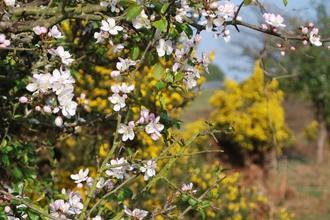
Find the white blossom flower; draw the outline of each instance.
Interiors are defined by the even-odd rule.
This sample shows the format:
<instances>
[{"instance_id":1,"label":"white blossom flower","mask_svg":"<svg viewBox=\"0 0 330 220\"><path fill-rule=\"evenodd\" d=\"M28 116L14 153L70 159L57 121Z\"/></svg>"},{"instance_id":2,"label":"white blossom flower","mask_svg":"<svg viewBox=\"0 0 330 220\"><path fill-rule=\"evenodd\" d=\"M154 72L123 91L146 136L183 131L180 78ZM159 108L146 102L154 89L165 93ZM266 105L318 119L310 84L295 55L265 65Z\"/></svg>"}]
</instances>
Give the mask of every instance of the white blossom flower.
<instances>
[{"instance_id":1,"label":"white blossom flower","mask_svg":"<svg viewBox=\"0 0 330 220\"><path fill-rule=\"evenodd\" d=\"M142 29L140 28L144 27L148 29L152 28L151 27L151 25L150 20L149 20L147 15L146 15L144 10L142 10L141 13L132 20L132 25L133 23L134 28L138 29Z\"/></svg>"},{"instance_id":2,"label":"white blossom flower","mask_svg":"<svg viewBox=\"0 0 330 220\"><path fill-rule=\"evenodd\" d=\"M39 25L35 27L34 26L33 30L36 35L39 35L47 33L47 28L43 26L40 27Z\"/></svg>"},{"instance_id":3,"label":"white blossom flower","mask_svg":"<svg viewBox=\"0 0 330 220\"><path fill-rule=\"evenodd\" d=\"M133 84L129 86L125 85L127 84L123 82L121 86L119 86L120 91L127 94L128 93L132 92L134 90L135 86Z\"/></svg>"},{"instance_id":4,"label":"white blossom flower","mask_svg":"<svg viewBox=\"0 0 330 220\"><path fill-rule=\"evenodd\" d=\"M15 1L17 0L4 0L4 3L8 6L14 7L15 5Z\"/></svg>"},{"instance_id":5,"label":"white blossom flower","mask_svg":"<svg viewBox=\"0 0 330 220\"><path fill-rule=\"evenodd\" d=\"M117 93L114 94L110 97L108 97L108 100L112 103L114 104L113 110L116 111L120 111L120 109L124 108L126 106L125 99L125 98L121 96Z\"/></svg>"},{"instance_id":6,"label":"white blossom flower","mask_svg":"<svg viewBox=\"0 0 330 220\"><path fill-rule=\"evenodd\" d=\"M127 215L131 216L135 219L141 220L145 217L147 216L148 212L144 210L139 209L135 209L132 211L125 206L124 207L124 211Z\"/></svg>"},{"instance_id":7,"label":"white blossom flower","mask_svg":"<svg viewBox=\"0 0 330 220\"><path fill-rule=\"evenodd\" d=\"M57 26L55 24L50 30L48 33L49 38L50 37L53 37L57 39L59 39L64 38L64 37L60 31L59 31Z\"/></svg>"},{"instance_id":8,"label":"white blossom flower","mask_svg":"<svg viewBox=\"0 0 330 220\"><path fill-rule=\"evenodd\" d=\"M52 48L47 51L54 56L59 56L61 59L62 63L66 65L69 65L75 60L71 58L72 55L67 51L64 50L63 46L60 46L55 50Z\"/></svg>"},{"instance_id":9,"label":"white blossom flower","mask_svg":"<svg viewBox=\"0 0 330 220\"><path fill-rule=\"evenodd\" d=\"M122 166L111 168L105 171L106 175L119 179L128 178L130 177L127 172L127 171L132 170L132 168L126 165ZM128 163L127 162L122 156L122 158L110 161L110 164L106 164L107 167L117 165L124 164Z\"/></svg>"},{"instance_id":10,"label":"white blossom flower","mask_svg":"<svg viewBox=\"0 0 330 220\"><path fill-rule=\"evenodd\" d=\"M193 183L191 183L187 185L185 184L182 185L181 190L185 192L189 192L195 194L196 194L197 190L192 190L193 188Z\"/></svg>"},{"instance_id":11,"label":"white blossom flower","mask_svg":"<svg viewBox=\"0 0 330 220\"><path fill-rule=\"evenodd\" d=\"M140 171L144 173L144 180L146 181L151 177L156 175L156 171L155 171L157 166L156 161L150 160L149 159L145 165L144 163L142 167L140 167Z\"/></svg>"},{"instance_id":12,"label":"white blossom flower","mask_svg":"<svg viewBox=\"0 0 330 220\"><path fill-rule=\"evenodd\" d=\"M107 21L103 20L102 21L102 25L100 29L106 32L108 32L112 35L117 35L118 33L118 31L122 31L123 29L124 28L120 26L116 26L115 21L113 18L108 18Z\"/></svg>"},{"instance_id":13,"label":"white blossom flower","mask_svg":"<svg viewBox=\"0 0 330 220\"><path fill-rule=\"evenodd\" d=\"M320 39L321 38L318 34L317 36L318 33L318 29L317 28L313 28L310 34L310 38L309 39L310 43L311 43L316 46L320 46L322 45L322 41L321 43Z\"/></svg>"},{"instance_id":14,"label":"white blossom flower","mask_svg":"<svg viewBox=\"0 0 330 220\"><path fill-rule=\"evenodd\" d=\"M55 120L55 125L59 127L61 127L63 123L63 120L61 116L57 116Z\"/></svg>"},{"instance_id":15,"label":"white blossom flower","mask_svg":"<svg viewBox=\"0 0 330 220\"><path fill-rule=\"evenodd\" d=\"M66 212L69 214L80 214L83 208L83 204L80 202L81 198L76 195L71 196L73 197L69 197L69 201L70 207L68 211Z\"/></svg>"},{"instance_id":16,"label":"white blossom flower","mask_svg":"<svg viewBox=\"0 0 330 220\"><path fill-rule=\"evenodd\" d=\"M128 139L133 140L135 136L135 134L133 130L134 126L134 122L130 121L128 125L126 125L122 123L119 125L122 126L118 129L118 133L121 134L123 134L122 139L123 141L127 141Z\"/></svg>"},{"instance_id":17,"label":"white blossom flower","mask_svg":"<svg viewBox=\"0 0 330 220\"><path fill-rule=\"evenodd\" d=\"M151 121L145 128L146 133L150 134L152 139L154 140L158 140L159 139L161 135L160 132L164 129L164 125L159 123L158 123L160 119L160 116L158 116L158 117Z\"/></svg>"},{"instance_id":18,"label":"white blossom flower","mask_svg":"<svg viewBox=\"0 0 330 220\"><path fill-rule=\"evenodd\" d=\"M284 20L284 19L280 14L276 15L272 13L264 13L263 15L265 22L274 27L284 27L287 25L283 24L282 24Z\"/></svg>"},{"instance_id":19,"label":"white blossom flower","mask_svg":"<svg viewBox=\"0 0 330 220\"><path fill-rule=\"evenodd\" d=\"M223 17L225 19L227 19L229 17L233 17L235 16L235 12L236 8L235 4L227 0L223 3L224 4L219 5L218 10L217 12L218 16Z\"/></svg>"},{"instance_id":20,"label":"white blossom flower","mask_svg":"<svg viewBox=\"0 0 330 220\"><path fill-rule=\"evenodd\" d=\"M166 53L166 55L170 55L173 51L172 42L171 40L167 40L165 41L164 39L160 39L159 41L159 45L156 48L159 58L160 57L164 56Z\"/></svg>"},{"instance_id":21,"label":"white blossom flower","mask_svg":"<svg viewBox=\"0 0 330 220\"><path fill-rule=\"evenodd\" d=\"M80 183L87 180L89 171L88 167L84 172L83 169L80 169L78 173L79 174L72 174L70 175L71 179L75 180L75 183Z\"/></svg>"}]
</instances>

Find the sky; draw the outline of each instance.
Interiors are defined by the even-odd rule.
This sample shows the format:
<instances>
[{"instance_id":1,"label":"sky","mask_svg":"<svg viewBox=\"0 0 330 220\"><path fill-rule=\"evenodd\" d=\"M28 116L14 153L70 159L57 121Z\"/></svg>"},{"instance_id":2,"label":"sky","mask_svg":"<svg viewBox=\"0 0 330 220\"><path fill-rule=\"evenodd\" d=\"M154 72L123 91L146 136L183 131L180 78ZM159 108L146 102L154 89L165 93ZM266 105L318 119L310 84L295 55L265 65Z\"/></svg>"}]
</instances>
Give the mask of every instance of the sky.
<instances>
[{"instance_id":1,"label":"sky","mask_svg":"<svg viewBox=\"0 0 330 220\"><path fill-rule=\"evenodd\" d=\"M252 74L254 62L247 57L240 55L240 48L237 42L240 42L244 44L248 44L249 39L245 38L244 29L239 33L232 27L230 27L232 42L226 43L221 36L217 39L213 39L211 33L202 32L203 39L198 47L196 56L201 56L201 51L209 52L216 49L216 59L212 62L215 64L225 73L226 77L240 81L244 80ZM259 2L264 4L268 12L273 13L280 13L284 18L284 24L285 22L285 16L294 15L306 17L312 17L313 12L313 8L311 5L311 0L288 0L288 5L285 7L282 0L259 0ZM260 26L259 19L262 19L262 13L251 13L251 7L256 7L254 6L242 7L240 15L244 21ZM241 3L241 0L230 0L237 5Z\"/></svg>"}]
</instances>

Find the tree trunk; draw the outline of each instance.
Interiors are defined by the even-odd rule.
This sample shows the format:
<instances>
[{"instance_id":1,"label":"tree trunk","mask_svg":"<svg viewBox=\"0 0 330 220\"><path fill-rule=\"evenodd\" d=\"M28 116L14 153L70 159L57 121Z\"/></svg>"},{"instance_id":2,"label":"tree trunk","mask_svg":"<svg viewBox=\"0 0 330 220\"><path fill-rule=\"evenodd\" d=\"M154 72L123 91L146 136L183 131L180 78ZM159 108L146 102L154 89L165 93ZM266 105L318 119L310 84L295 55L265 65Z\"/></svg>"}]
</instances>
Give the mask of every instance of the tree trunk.
<instances>
[{"instance_id":1,"label":"tree trunk","mask_svg":"<svg viewBox=\"0 0 330 220\"><path fill-rule=\"evenodd\" d=\"M277 159L277 155L275 147L272 147L272 148L264 153L264 159L263 164L266 176L272 176L277 173L278 163Z\"/></svg>"},{"instance_id":2,"label":"tree trunk","mask_svg":"<svg viewBox=\"0 0 330 220\"><path fill-rule=\"evenodd\" d=\"M327 134L326 123L324 120L318 122L319 124L319 129L317 138L316 153L316 160L317 164L318 164L322 163L323 159L324 146L325 146Z\"/></svg>"}]
</instances>

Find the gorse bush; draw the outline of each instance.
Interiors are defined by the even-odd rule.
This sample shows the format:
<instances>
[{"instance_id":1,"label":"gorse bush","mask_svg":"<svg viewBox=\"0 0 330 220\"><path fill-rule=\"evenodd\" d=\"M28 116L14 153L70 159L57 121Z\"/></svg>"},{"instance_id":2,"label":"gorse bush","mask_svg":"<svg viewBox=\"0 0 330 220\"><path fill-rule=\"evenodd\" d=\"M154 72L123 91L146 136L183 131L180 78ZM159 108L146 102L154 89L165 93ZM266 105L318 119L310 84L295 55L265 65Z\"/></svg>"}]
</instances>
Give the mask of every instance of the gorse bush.
<instances>
[{"instance_id":1,"label":"gorse bush","mask_svg":"<svg viewBox=\"0 0 330 220\"><path fill-rule=\"evenodd\" d=\"M242 159L236 163L245 163L249 161L248 156L250 154L257 153L262 154L275 147L279 154L281 152L281 148L285 142L289 141L290 137L290 129L285 125L284 118L284 110L282 106L283 98L283 92L278 89L278 81L274 80L267 82L264 78L264 74L260 66L259 62L256 62L253 75L240 84L231 80L225 80L222 90L218 91L210 100L210 104L215 108L211 114L210 120L214 126L224 129L231 127L233 129L222 135L217 135L220 144L228 151Z\"/></svg>"},{"instance_id":2,"label":"gorse bush","mask_svg":"<svg viewBox=\"0 0 330 220\"><path fill-rule=\"evenodd\" d=\"M0 219L149 219L220 218L235 219L252 218L258 202L264 198L241 186L237 173L225 179L223 167L216 163L202 164L200 154L221 152L216 149L192 147L195 140L226 132L228 127L218 129L209 122L188 137L175 132L181 127L179 116L183 108L194 96L199 84L203 82L202 72L209 72L208 65L210 61L206 52L195 54L195 48L202 39L201 31L214 32L213 37L223 36L226 42L231 41L228 26L244 26L287 40L305 40L318 47L322 44L316 30L293 36L283 36L278 32L283 26L283 17L269 13L264 14L265 23L261 29L242 21L239 13L244 3L238 6L229 1L220 2L208 1L201 3L197 1L136 1L130 0L106 1L25 1L6 0L1 3L2 12L0 30L0 86L1 144ZM266 146L269 130L255 149L263 150ZM238 85L227 83L228 87L239 91ZM250 145L244 140L245 149L251 149ZM246 6L252 1L243 1ZM274 125L275 130L283 129Z\"/></svg>"}]
</instances>

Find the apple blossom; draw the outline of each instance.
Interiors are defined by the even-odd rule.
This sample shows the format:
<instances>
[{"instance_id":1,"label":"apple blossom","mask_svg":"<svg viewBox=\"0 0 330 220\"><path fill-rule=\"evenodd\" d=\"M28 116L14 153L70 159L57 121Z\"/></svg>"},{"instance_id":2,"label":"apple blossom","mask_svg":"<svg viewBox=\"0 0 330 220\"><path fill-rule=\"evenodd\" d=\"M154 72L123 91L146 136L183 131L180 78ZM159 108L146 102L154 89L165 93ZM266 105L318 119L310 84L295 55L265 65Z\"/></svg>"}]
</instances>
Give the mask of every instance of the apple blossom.
<instances>
[{"instance_id":1,"label":"apple blossom","mask_svg":"<svg viewBox=\"0 0 330 220\"><path fill-rule=\"evenodd\" d=\"M151 25L150 20L149 20L147 15L146 15L144 10L142 10L140 14L132 20L133 27L137 29L142 29L140 28L144 27L148 29L152 28L151 27Z\"/></svg>"},{"instance_id":2,"label":"apple blossom","mask_svg":"<svg viewBox=\"0 0 330 220\"><path fill-rule=\"evenodd\" d=\"M122 124L121 122L120 126L122 126L118 129L118 133L121 134L123 134L122 139L123 141L127 141L128 139L133 140L135 135L134 130L133 132L134 125L135 127L134 122L132 122L132 121L127 124L129 125Z\"/></svg>"},{"instance_id":3,"label":"apple blossom","mask_svg":"<svg viewBox=\"0 0 330 220\"><path fill-rule=\"evenodd\" d=\"M143 164L144 165L140 167L140 171L144 173L144 179L145 181L149 180L149 178L156 175L156 171L155 171L157 166L156 162L152 160L148 160L147 163Z\"/></svg>"},{"instance_id":4,"label":"apple blossom","mask_svg":"<svg viewBox=\"0 0 330 220\"><path fill-rule=\"evenodd\" d=\"M192 190L193 188L193 183L191 183L187 185L185 184L183 184L181 188L182 191L191 193L196 194L197 190Z\"/></svg>"},{"instance_id":5,"label":"apple blossom","mask_svg":"<svg viewBox=\"0 0 330 220\"><path fill-rule=\"evenodd\" d=\"M160 39L159 41L159 45L156 48L159 58L160 57L164 56L166 53L166 55L170 55L173 51L172 42L171 40L167 40L165 41L164 39Z\"/></svg>"},{"instance_id":6,"label":"apple blossom","mask_svg":"<svg viewBox=\"0 0 330 220\"><path fill-rule=\"evenodd\" d=\"M317 37L318 32L318 28L313 28L310 34L310 38L309 39L310 43L316 46L321 46L322 44L321 40L320 42L320 38L319 34Z\"/></svg>"},{"instance_id":7,"label":"apple blossom","mask_svg":"<svg viewBox=\"0 0 330 220\"><path fill-rule=\"evenodd\" d=\"M41 35L47 33L47 28L43 26L40 27L39 25L35 27L34 26L33 30L36 35Z\"/></svg>"},{"instance_id":8,"label":"apple blossom","mask_svg":"<svg viewBox=\"0 0 330 220\"><path fill-rule=\"evenodd\" d=\"M128 171L132 170L132 167L125 165L123 166L116 167L112 168L109 168L106 172L105 171L106 175L119 179L128 178L130 177L127 172ZM123 158L112 160L111 160L109 165L107 162L106 166L108 167L116 165L127 164L127 161L122 157Z\"/></svg>"},{"instance_id":9,"label":"apple blossom","mask_svg":"<svg viewBox=\"0 0 330 220\"><path fill-rule=\"evenodd\" d=\"M108 100L113 104L114 104L113 110L116 111L120 111L120 109L124 108L126 106L125 102L125 98L121 96L117 93L115 93L110 97L108 97Z\"/></svg>"},{"instance_id":10,"label":"apple blossom","mask_svg":"<svg viewBox=\"0 0 330 220\"><path fill-rule=\"evenodd\" d=\"M159 139L161 135L160 132L164 129L164 125L159 123L158 123L160 119L160 116L159 116L153 120L151 120L151 121L145 128L146 133L150 134L152 139L154 140L158 140Z\"/></svg>"},{"instance_id":11,"label":"apple blossom","mask_svg":"<svg viewBox=\"0 0 330 220\"><path fill-rule=\"evenodd\" d=\"M60 31L59 31L57 26L55 24L50 30L48 33L48 34L49 37L53 37L57 39L61 39L64 38L64 37Z\"/></svg>"},{"instance_id":12,"label":"apple blossom","mask_svg":"<svg viewBox=\"0 0 330 220\"><path fill-rule=\"evenodd\" d=\"M100 29L103 31L110 33L112 35L117 35L118 33L118 31L122 31L123 29L124 28L120 26L116 26L115 21L113 18L108 18L107 21L103 20L102 21L102 25Z\"/></svg>"},{"instance_id":13,"label":"apple blossom","mask_svg":"<svg viewBox=\"0 0 330 220\"><path fill-rule=\"evenodd\" d=\"M14 7L15 5L15 1L17 0L4 0L4 3L8 6Z\"/></svg>"},{"instance_id":14,"label":"apple blossom","mask_svg":"<svg viewBox=\"0 0 330 220\"><path fill-rule=\"evenodd\" d=\"M4 34L0 34L0 47L6 47L10 45L10 41L6 39L5 35Z\"/></svg>"},{"instance_id":15,"label":"apple blossom","mask_svg":"<svg viewBox=\"0 0 330 220\"><path fill-rule=\"evenodd\" d=\"M80 183L87 180L89 171L88 167L84 172L83 169L80 169L78 173L79 174L72 174L70 175L71 179L75 180L75 183Z\"/></svg>"},{"instance_id":16,"label":"apple blossom","mask_svg":"<svg viewBox=\"0 0 330 220\"><path fill-rule=\"evenodd\" d=\"M72 55L67 51L64 50L63 46L58 46L56 50L55 50L52 48L47 51L51 54L51 55L60 57L63 64L68 65L69 65L75 60L71 58Z\"/></svg>"},{"instance_id":17,"label":"apple blossom","mask_svg":"<svg viewBox=\"0 0 330 220\"><path fill-rule=\"evenodd\" d=\"M136 219L141 220L145 217L147 216L148 212L144 210L139 209L135 209L132 211L125 206L124 207L124 212L128 215L133 217L133 219Z\"/></svg>"},{"instance_id":18,"label":"apple blossom","mask_svg":"<svg viewBox=\"0 0 330 220\"><path fill-rule=\"evenodd\" d=\"M287 25L283 24L282 24L284 20L282 16L278 14L279 15L277 15L270 13L264 13L263 15L265 22L274 27L284 27Z\"/></svg>"},{"instance_id":19,"label":"apple blossom","mask_svg":"<svg viewBox=\"0 0 330 220\"><path fill-rule=\"evenodd\" d=\"M63 120L61 116L57 116L55 120L55 125L59 127L61 127L63 123Z\"/></svg>"}]
</instances>

